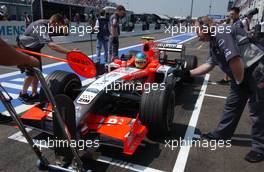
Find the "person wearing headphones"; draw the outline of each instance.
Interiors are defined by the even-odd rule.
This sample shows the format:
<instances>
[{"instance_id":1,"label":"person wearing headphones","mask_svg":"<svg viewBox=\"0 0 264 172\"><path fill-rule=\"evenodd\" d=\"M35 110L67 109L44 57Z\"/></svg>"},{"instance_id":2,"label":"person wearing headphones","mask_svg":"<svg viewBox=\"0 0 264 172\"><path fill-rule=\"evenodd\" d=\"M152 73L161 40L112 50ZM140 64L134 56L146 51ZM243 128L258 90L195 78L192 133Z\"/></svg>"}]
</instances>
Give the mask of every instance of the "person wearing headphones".
<instances>
[{"instance_id":1,"label":"person wearing headphones","mask_svg":"<svg viewBox=\"0 0 264 172\"><path fill-rule=\"evenodd\" d=\"M241 49L234 38L237 33L240 36L247 37L247 33L242 28L233 26L228 26L232 29L225 27L224 31L219 29L219 30L214 26L212 20L206 16L201 18L196 22L197 30L197 34L201 41L208 42L210 43L210 54L205 64L203 64L195 69L185 72L192 77L203 75L212 71L215 66L219 66L231 79L230 93L229 94L224 108L224 112L215 130L207 134L202 134L202 139L213 140L230 140L232 137L238 124L245 107L248 102L251 114L251 118L253 122L252 127L252 142L251 151L245 156L245 160L249 162L259 162L264 160L264 81L264 58L264 51L260 52L261 56L258 57L246 58L246 55L241 53ZM214 27L216 34L205 32L206 28L212 31Z\"/></svg>"},{"instance_id":2,"label":"person wearing headphones","mask_svg":"<svg viewBox=\"0 0 264 172\"><path fill-rule=\"evenodd\" d=\"M27 67L29 66L36 67L39 65L39 61L35 58L19 52L15 50L12 46L10 46L4 41L0 38L0 48L1 56L5 58L0 58L0 65L7 66L12 66ZM0 112L0 124L12 122L12 118L4 115L3 116Z\"/></svg>"}]
</instances>

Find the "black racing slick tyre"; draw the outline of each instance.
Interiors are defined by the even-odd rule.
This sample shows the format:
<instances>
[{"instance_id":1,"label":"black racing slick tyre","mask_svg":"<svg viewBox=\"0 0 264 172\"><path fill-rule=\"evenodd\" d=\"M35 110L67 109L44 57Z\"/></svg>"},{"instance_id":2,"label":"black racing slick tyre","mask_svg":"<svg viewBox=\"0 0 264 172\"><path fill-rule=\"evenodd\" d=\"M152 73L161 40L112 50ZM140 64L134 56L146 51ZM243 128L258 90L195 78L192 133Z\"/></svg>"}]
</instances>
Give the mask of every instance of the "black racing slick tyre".
<instances>
[{"instance_id":1,"label":"black racing slick tyre","mask_svg":"<svg viewBox=\"0 0 264 172\"><path fill-rule=\"evenodd\" d=\"M174 107L175 105L175 92L172 85L167 85L166 84L165 89L161 87L160 88L156 90L152 90L149 92L144 92L142 96L140 108L140 119L144 125L146 125L149 131L150 135L158 134L159 135L164 134L168 134L171 130L172 128L175 109Z\"/></svg>"},{"instance_id":2,"label":"black racing slick tyre","mask_svg":"<svg viewBox=\"0 0 264 172\"><path fill-rule=\"evenodd\" d=\"M198 64L198 60L196 56L190 55L186 55L185 58L186 64L185 62L184 70L189 71L194 69L197 68ZM183 79L184 82L188 82L190 83L194 81L194 80L195 79L190 76L185 76Z\"/></svg>"},{"instance_id":3,"label":"black racing slick tyre","mask_svg":"<svg viewBox=\"0 0 264 172\"><path fill-rule=\"evenodd\" d=\"M82 84L80 79L76 74L64 71L62 71L58 70L51 73L45 78L46 82L51 90L51 91L53 94L53 96L60 94L62 94L66 95L72 99L73 100L75 100L78 95L79 92L76 90L80 90L82 88ZM46 96L44 92L43 88L41 88L40 93L40 97L41 101L45 101L46 100Z\"/></svg>"},{"instance_id":4,"label":"black racing slick tyre","mask_svg":"<svg viewBox=\"0 0 264 172\"><path fill-rule=\"evenodd\" d=\"M197 56L190 55L186 55L185 58L186 64L185 69L187 70L191 70L197 68L198 64L198 60Z\"/></svg>"},{"instance_id":5,"label":"black racing slick tyre","mask_svg":"<svg viewBox=\"0 0 264 172\"><path fill-rule=\"evenodd\" d=\"M64 126L60 126L60 124L58 118L57 119L58 114L53 110L53 116L52 114L53 122L53 131L55 138L53 139L57 142L62 141L67 142L67 137L63 134L62 127L65 131L65 127L66 125L67 127L67 131L69 132L69 136L71 140L76 140L76 132L77 134L76 122L75 107L73 101L67 96L63 94L59 94L55 96L55 99L57 106L59 112L63 121ZM70 164L74 156L71 151L70 146L69 148L70 145L63 146L59 146L55 145L54 147L55 155L62 156L64 160L63 161L68 163L66 164Z\"/></svg>"}]
</instances>

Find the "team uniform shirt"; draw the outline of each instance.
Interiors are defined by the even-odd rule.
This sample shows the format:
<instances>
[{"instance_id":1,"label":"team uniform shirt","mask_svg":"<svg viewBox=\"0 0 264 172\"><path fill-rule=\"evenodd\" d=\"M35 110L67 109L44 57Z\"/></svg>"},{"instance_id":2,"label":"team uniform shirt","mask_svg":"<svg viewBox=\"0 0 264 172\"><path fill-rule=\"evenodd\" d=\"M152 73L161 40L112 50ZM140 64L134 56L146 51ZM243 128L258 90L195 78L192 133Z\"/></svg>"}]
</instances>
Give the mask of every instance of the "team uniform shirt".
<instances>
[{"instance_id":1,"label":"team uniform shirt","mask_svg":"<svg viewBox=\"0 0 264 172\"><path fill-rule=\"evenodd\" d=\"M211 38L210 45L210 49L209 56L207 59L206 63L210 64L217 65L230 77L233 78L232 72L229 66L229 61L233 59L233 58L240 57L240 52L236 44L233 36L234 32L244 30L238 27L232 27L231 32L226 30L225 31L220 33L218 32L215 36Z\"/></svg>"},{"instance_id":2,"label":"team uniform shirt","mask_svg":"<svg viewBox=\"0 0 264 172\"><path fill-rule=\"evenodd\" d=\"M244 28L244 26L243 22L239 19L236 20L232 23L234 24L232 25L237 26L241 28Z\"/></svg>"},{"instance_id":3,"label":"team uniform shirt","mask_svg":"<svg viewBox=\"0 0 264 172\"><path fill-rule=\"evenodd\" d=\"M114 15L111 15L109 23L110 30L111 35L112 37L116 37L120 35L120 30L119 26L120 20L119 16L116 14L112 14ZM113 27L117 29L117 35L113 35L113 33L111 33L112 32L111 29Z\"/></svg>"},{"instance_id":4,"label":"team uniform shirt","mask_svg":"<svg viewBox=\"0 0 264 172\"><path fill-rule=\"evenodd\" d=\"M245 68L246 69L250 67L260 60L264 58L264 47L252 40L245 31L245 30L241 28L236 26L232 26L230 31L226 29L220 33L216 33L216 36L212 37L211 36L210 45L210 53L208 58L207 59L207 63L209 64L218 65L229 77L233 78L231 70L229 66L229 61L235 57L239 57L243 60Z\"/></svg>"},{"instance_id":5,"label":"team uniform shirt","mask_svg":"<svg viewBox=\"0 0 264 172\"><path fill-rule=\"evenodd\" d=\"M109 20L105 17L100 17L100 18L96 20L95 28L96 27L97 27L99 31L97 35L97 39L103 41L108 41L109 39L110 32L109 31Z\"/></svg>"},{"instance_id":6,"label":"team uniform shirt","mask_svg":"<svg viewBox=\"0 0 264 172\"><path fill-rule=\"evenodd\" d=\"M20 43L22 46L22 47L30 49L40 49L44 47L45 45L46 44L53 41L51 37L48 32L49 27L48 26L48 20L39 20L30 24L25 31L25 33L19 37Z\"/></svg>"}]
</instances>

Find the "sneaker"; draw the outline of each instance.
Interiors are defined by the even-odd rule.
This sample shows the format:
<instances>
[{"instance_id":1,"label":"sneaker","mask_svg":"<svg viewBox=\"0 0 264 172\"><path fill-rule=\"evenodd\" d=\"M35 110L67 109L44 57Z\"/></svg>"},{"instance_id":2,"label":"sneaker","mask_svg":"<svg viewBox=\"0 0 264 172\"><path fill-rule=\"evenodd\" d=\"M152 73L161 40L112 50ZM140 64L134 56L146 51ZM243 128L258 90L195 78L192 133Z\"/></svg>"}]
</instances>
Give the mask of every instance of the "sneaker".
<instances>
[{"instance_id":1,"label":"sneaker","mask_svg":"<svg viewBox=\"0 0 264 172\"><path fill-rule=\"evenodd\" d=\"M27 93L25 94L20 93L18 99L23 102L27 103L28 102L30 97Z\"/></svg>"},{"instance_id":2,"label":"sneaker","mask_svg":"<svg viewBox=\"0 0 264 172\"><path fill-rule=\"evenodd\" d=\"M252 163L257 163L263 161L264 161L264 154L259 153L254 151L250 151L245 157L244 159L249 162Z\"/></svg>"},{"instance_id":3,"label":"sneaker","mask_svg":"<svg viewBox=\"0 0 264 172\"><path fill-rule=\"evenodd\" d=\"M219 137L216 136L212 133L210 132L206 134L202 134L201 137L202 140L213 141L222 141L226 142L230 140L231 140L231 138Z\"/></svg>"},{"instance_id":4,"label":"sneaker","mask_svg":"<svg viewBox=\"0 0 264 172\"><path fill-rule=\"evenodd\" d=\"M219 140L221 139L215 136L211 133L206 133L208 134L203 134L201 135L201 139L206 140Z\"/></svg>"},{"instance_id":5,"label":"sneaker","mask_svg":"<svg viewBox=\"0 0 264 172\"><path fill-rule=\"evenodd\" d=\"M11 117L10 116L6 116L0 113L0 124L4 124L9 123L13 121Z\"/></svg>"},{"instance_id":6,"label":"sneaker","mask_svg":"<svg viewBox=\"0 0 264 172\"><path fill-rule=\"evenodd\" d=\"M37 94L33 96L32 95L29 97L29 101L33 103L41 101L40 100L40 96L41 95Z\"/></svg>"},{"instance_id":7,"label":"sneaker","mask_svg":"<svg viewBox=\"0 0 264 172\"><path fill-rule=\"evenodd\" d=\"M222 85L228 85L230 81L231 80L227 80L223 79L221 80L216 82L217 84Z\"/></svg>"}]
</instances>

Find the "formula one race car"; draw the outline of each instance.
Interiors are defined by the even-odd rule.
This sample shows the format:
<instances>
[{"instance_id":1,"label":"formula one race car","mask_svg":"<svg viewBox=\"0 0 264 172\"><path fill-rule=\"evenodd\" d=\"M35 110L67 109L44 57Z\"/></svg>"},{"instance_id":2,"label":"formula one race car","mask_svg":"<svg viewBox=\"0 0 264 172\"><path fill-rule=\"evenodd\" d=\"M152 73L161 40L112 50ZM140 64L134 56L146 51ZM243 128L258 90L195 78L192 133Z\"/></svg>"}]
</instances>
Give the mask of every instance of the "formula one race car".
<instances>
[{"instance_id":1,"label":"formula one race car","mask_svg":"<svg viewBox=\"0 0 264 172\"><path fill-rule=\"evenodd\" d=\"M63 115L65 124L68 126L72 139L83 140L87 140L93 138L100 138L100 142L122 147L125 154L132 155L148 133L153 134L165 134L171 131L174 116L175 98L175 92L178 87L184 80L182 73L187 70L194 69L197 65L197 57L185 55L185 45L164 43L156 43L150 38L145 38L146 41L141 52L132 51L126 55L122 55L121 60L117 59L113 62L107 65L108 72L99 78L87 85L83 87L80 78L76 74L64 71L55 71L49 74L46 78L49 87L56 99L57 105ZM36 105L21 116L22 121L25 125L50 134L54 135L57 139L61 138L54 115L53 108L45 96L43 89L41 89L41 103ZM149 63L143 68L139 68L135 67L137 53L145 53ZM176 59L168 58L167 52L177 52L181 54L180 59Z\"/></svg>"}]
</instances>

